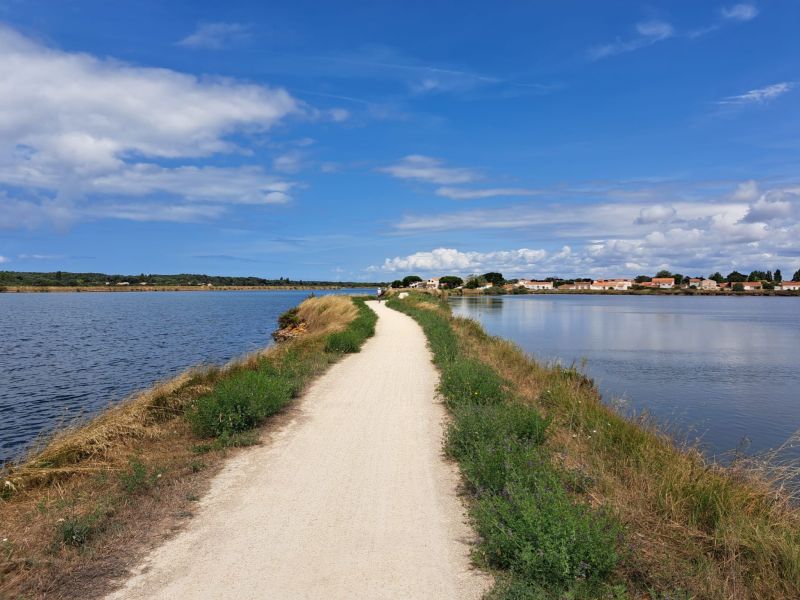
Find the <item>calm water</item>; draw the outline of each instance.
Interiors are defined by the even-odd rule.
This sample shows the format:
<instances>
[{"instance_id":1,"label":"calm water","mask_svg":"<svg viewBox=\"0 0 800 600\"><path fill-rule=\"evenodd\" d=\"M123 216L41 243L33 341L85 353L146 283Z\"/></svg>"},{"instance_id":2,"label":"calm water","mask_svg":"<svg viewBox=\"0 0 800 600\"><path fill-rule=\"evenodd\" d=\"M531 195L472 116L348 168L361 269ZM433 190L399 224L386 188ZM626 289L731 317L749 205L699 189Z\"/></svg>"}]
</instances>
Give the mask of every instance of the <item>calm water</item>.
<instances>
[{"instance_id":1,"label":"calm water","mask_svg":"<svg viewBox=\"0 0 800 600\"><path fill-rule=\"evenodd\" d=\"M489 332L512 340L543 361L559 360L564 365L585 361L584 371L595 379L606 400L623 399L630 410L648 412L682 436L700 439L709 454L716 455L736 448L757 452L782 445L800 426L800 300L793 298L751 298L529 295L525 296L452 298L453 312L479 320ZM798 447L787 450L789 456L800 456Z\"/></svg>"},{"instance_id":2,"label":"calm water","mask_svg":"<svg viewBox=\"0 0 800 600\"><path fill-rule=\"evenodd\" d=\"M199 363L223 363L237 356L269 345L279 315L309 295L309 291L249 291L221 292L152 293L68 293L0 294L0 463L15 456L38 435L60 424L91 415L112 402ZM372 293L362 290L315 291L317 295L332 293Z\"/></svg>"}]
</instances>

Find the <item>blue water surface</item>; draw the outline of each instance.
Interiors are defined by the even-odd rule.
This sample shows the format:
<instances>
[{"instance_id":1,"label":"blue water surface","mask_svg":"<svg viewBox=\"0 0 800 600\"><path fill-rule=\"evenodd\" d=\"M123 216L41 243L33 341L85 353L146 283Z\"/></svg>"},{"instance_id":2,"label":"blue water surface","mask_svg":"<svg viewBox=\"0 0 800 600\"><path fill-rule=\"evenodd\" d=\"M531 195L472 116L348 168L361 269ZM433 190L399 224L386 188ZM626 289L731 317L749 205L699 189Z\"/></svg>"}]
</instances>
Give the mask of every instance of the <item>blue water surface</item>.
<instances>
[{"instance_id":1,"label":"blue water surface","mask_svg":"<svg viewBox=\"0 0 800 600\"><path fill-rule=\"evenodd\" d=\"M800 297L716 297L603 295L531 295L523 296L452 298L451 303L454 313L478 319L490 333L508 338L541 360L578 365L596 381L606 401L618 403L624 411L649 412L659 424L685 441L699 441L708 454L725 460L727 452L741 450L752 455L789 443L783 457L800 457L797 445L789 440L800 427Z\"/></svg>"},{"instance_id":2,"label":"blue water surface","mask_svg":"<svg viewBox=\"0 0 800 600\"><path fill-rule=\"evenodd\" d=\"M268 346L279 315L308 297L309 291L211 291L207 292L71 293L0 293L0 463L18 456L32 440L60 425L91 416L110 404L197 364L221 364L239 355ZM315 291L316 296L334 293L374 293L372 289Z\"/></svg>"}]
</instances>

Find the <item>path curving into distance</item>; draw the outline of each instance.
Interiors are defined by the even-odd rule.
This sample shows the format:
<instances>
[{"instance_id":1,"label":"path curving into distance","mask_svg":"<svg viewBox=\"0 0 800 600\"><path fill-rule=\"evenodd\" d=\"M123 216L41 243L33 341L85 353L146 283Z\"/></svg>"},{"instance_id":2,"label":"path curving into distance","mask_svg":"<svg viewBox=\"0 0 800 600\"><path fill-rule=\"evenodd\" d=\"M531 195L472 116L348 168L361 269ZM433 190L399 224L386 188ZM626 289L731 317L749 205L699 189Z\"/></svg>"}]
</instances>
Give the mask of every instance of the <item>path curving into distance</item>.
<instances>
[{"instance_id":1,"label":"path curving into distance","mask_svg":"<svg viewBox=\"0 0 800 600\"><path fill-rule=\"evenodd\" d=\"M185 530L151 553L111 599L277 599L314 598L337 599L479 599L490 585L490 578L471 567L469 553L474 534L466 522L465 510L457 493L459 482L457 468L442 456L442 441L446 412L434 394L438 379L422 330L411 318L374 302L368 304L379 315L375 336L367 341L360 352L344 358L313 384L295 406L289 420L262 445L243 452L226 464Z\"/></svg>"}]
</instances>

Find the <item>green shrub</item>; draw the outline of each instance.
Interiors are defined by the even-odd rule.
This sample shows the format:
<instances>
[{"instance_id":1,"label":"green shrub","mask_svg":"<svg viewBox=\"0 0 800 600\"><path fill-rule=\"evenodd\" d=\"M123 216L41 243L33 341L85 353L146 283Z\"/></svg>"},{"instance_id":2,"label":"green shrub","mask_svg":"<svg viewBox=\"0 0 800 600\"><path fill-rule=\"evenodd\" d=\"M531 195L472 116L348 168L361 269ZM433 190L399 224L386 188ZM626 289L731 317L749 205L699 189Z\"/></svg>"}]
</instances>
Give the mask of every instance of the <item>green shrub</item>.
<instances>
[{"instance_id":1,"label":"green shrub","mask_svg":"<svg viewBox=\"0 0 800 600\"><path fill-rule=\"evenodd\" d=\"M59 523L57 536L59 540L65 544L73 546L81 546L88 541L95 531L94 526L94 518L90 515L86 516L71 517L64 520Z\"/></svg>"},{"instance_id":2,"label":"green shrub","mask_svg":"<svg viewBox=\"0 0 800 600\"><path fill-rule=\"evenodd\" d=\"M476 360L462 358L452 362L442 369L439 390L450 406L468 403L483 404L498 404L508 399L505 382L488 366Z\"/></svg>"},{"instance_id":3,"label":"green shrub","mask_svg":"<svg viewBox=\"0 0 800 600\"><path fill-rule=\"evenodd\" d=\"M455 409L455 420L448 433L448 447L452 455L456 457L478 444L495 444L503 441L517 440L536 445L543 443L548 421L542 418L534 407L516 403L505 405L466 405Z\"/></svg>"},{"instance_id":4,"label":"green shrub","mask_svg":"<svg viewBox=\"0 0 800 600\"><path fill-rule=\"evenodd\" d=\"M279 328L283 329L296 326L300 324L301 320L298 314L299 310L297 306L286 311L279 316L278 323Z\"/></svg>"},{"instance_id":5,"label":"green shrub","mask_svg":"<svg viewBox=\"0 0 800 600\"><path fill-rule=\"evenodd\" d=\"M567 588L576 581L588 579L600 580L610 575L616 565L618 558L615 548L620 531L615 522L598 513L591 513L587 507L573 503L566 494L556 472L544 469L534 474L530 472L521 483L512 482L504 495L490 495L478 500L474 512L477 529L483 540L481 549L490 565L510 570L517 575L534 582Z\"/></svg>"},{"instance_id":6,"label":"green shrub","mask_svg":"<svg viewBox=\"0 0 800 600\"><path fill-rule=\"evenodd\" d=\"M299 390L300 383L293 378L279 371L273 366L263 362L256 371L241 371L219 382L210 394L200 397L190 408L187 414L188 419L195 433L204 437L227 435L245 431L259 425L266 418L284 407Z\"/></svg>"}]
</instances>

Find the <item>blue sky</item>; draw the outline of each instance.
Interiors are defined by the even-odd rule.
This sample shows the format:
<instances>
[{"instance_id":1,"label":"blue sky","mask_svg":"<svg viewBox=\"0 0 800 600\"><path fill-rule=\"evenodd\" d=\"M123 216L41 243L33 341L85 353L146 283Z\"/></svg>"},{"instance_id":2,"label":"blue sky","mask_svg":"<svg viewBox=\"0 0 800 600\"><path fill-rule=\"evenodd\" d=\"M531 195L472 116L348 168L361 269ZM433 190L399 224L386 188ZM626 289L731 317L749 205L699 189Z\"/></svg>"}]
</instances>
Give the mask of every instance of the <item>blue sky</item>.
<instances>
[{"instance_id":1,"label":"blue sky","mask_svg":"<svg viewBox=\"0 0 800 600\"><path fill-rule=\"evenodd\" d=\"M667 268L684 273L779 268L791 275L800 261L800 2L503 2L319 3L0 0L0 269L122 272L184 272L348 280L388 280L404 274L466 274L494 269L513 276L624 276Z\"/></svg>"}]
</instances>

